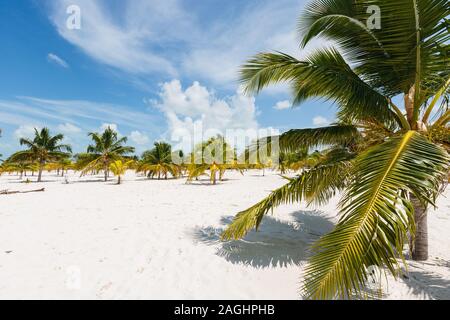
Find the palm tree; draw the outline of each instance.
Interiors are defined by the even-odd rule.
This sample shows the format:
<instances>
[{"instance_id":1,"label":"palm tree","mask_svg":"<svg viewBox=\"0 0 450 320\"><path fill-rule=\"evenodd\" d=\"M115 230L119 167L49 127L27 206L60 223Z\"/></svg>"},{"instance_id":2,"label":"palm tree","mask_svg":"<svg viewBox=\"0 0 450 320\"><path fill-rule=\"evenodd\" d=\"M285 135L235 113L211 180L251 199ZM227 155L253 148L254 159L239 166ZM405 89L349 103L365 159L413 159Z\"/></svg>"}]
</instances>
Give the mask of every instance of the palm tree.
<instances>
[{"instance_id":1,"label":"palm tree","mask_svg":"<svg viewBox=\"0 0 450 320\"><path fill-rule=\"evenodd\" d=\"M27 176L27 171L32 171L36 169L36 165L31 162L23 161L16 162L4 161L0 167L0 172L2 173L4 172L11 173L15 172L19 174L19 179L22 179L24 175Z\"/></svg>"},{"instance_id":2,"label":"palm tree","mask_svg":"<svg viewBox=\"0 0 450 320\"><path fill-rule=\"evenodd\" d=\"M47 164L45 168L47 170L50 172L52 171L56 171L56 175L59 176L64 176L64 175L68 170L73 168L73 164L71 159L69 157L65 158L62 158L57 161L50 163Z\"/></svg>"},{"instance_id":3,"label":"palm tree","mask_svg":"<svg viewBox=\"0 0 450 320\"><path fill-rule=\"evenodd\" d=\"M404 261L403 249L410 233L412 246L412 259L427 260L426 209L435 205L443 181L448 175L450 137L448 125L450 118L448 103L450 76L449 22L450 7L448 0L376 0L368 2L353 0L314 0L307 6L300 19L302 47L318 36L332 41L338 47L318 49L302 61L283 53L263 53L256 56L243 66L241 76L247 92L258 92L272 83L285 82L290 84L294 93L294 104L299 104L310 98L319 97L334 101L338 109L338 123L322 128L291 130L280 137L281 150L295 150L302 147L328 146L329 150L323 159L281 188L274 191L264 200L239 214L223 235L223 239L242 238L251 228L258 227L264 215L280 204L297 201L319 204L325 203L339 191L343 192L339 207L340 219L335 229L316 242L311 249L313 253L305 270L303 292L306 298L326 299L362 295L368 276L367 267L372 266L384 267L397 278L401 271L397 257ZM368 4L379 6L382 14L382 29L373 31L366 26ZM405 113L393 102L402 100Z\"/></svg>"},{"instance_id":4,"label":"palm tree","mask_svg":"<svg viewBox=\"0 0 450 320\"><path fill-rule=\"evenodd\" d=\"M160 180L162 175L167 180L169 172L173 177L178 177L180 173L180 169L178 165L174 164L172 160L172 148L170 144L163 142L156 142L153 149L143 153L142 158L138 166L137 172L145 172L151 178L158 177L158 180Z\"/></svg>"},{"instance_id":5,"label":"palm tree","mask_svg":"<svg viewBox=\"0 0 450 320\"><path fill-rule=\"evenodd\" d=\"M279 158L278 162L277 169L280 170L281 174L285 174L289 170L298 171L303 168L307 167L310 162L312 158L315 158L315 153L308 155L308 150L302 149L304 150L299 150L295 152L279 152Z\"/></svg>"},{"instance_id":6,"label":"palm tree","mask_svg":"<svg viewBox=\"0 0 450 320\"><path fill-rule=\"evenodd\" d=\"M113 174L118 177L118 181L117 184L120 185L121 183L121 178L130 167L133 164L134 160L129 160L125 162L121 160L116 160L110 164L110 169Z\"/></svg>"},{"instance_id":7,"label":"palm tree","mask_svg":"<svg viewBox=\"0 0 450 320\"><path fill-rule=\"evenodd\" d=\"M217 136L197 145L194 151L191 155L191 162L187 165L188 173L188 177L187 182L189 183L203 175L209 175L211 184L216 185L218 179L222 182L225 172L228 170L239 170L242 174L242 169L237 160L236 153L226 142L222 136Z\"/></svg>"},{"instance_id":8,"label":"palm tree","mask_svg":"<svg viewBox=\"0 0 450 320\"><path fill-rule=\"evenodd\" d=\"M40 132L35 128L35 136L33 139L21 138L19 143L29 148L23 151L20 151L12 155L9 160L12 162L36 162L38 165L38 182L42 182L42 173L45 166L49 161L56 161L62 158L67 158L72 151L70 145L60 144L64 137L61 133L52 137L48 128L43 128Z\"/></svg>"},{"instance_id":9,"label":"palm tree","mask_svg":"<svg viewBox=\"0 0 450 320\"><path fill-rule=\"evenodd\" d=\"M87 134L93 139L94 144L88 146L87 153L80 156L82 160L83 166L82 175L85 175L87 172L104 170L104 178L105 182L108 181L110 165L114 160L120 160L127 155L134 152L134 147L124 146L127 141L126 137L119 138L117 132L109 127L101 134L97 133L91 133Z\"/></svg>"}]
</instances>

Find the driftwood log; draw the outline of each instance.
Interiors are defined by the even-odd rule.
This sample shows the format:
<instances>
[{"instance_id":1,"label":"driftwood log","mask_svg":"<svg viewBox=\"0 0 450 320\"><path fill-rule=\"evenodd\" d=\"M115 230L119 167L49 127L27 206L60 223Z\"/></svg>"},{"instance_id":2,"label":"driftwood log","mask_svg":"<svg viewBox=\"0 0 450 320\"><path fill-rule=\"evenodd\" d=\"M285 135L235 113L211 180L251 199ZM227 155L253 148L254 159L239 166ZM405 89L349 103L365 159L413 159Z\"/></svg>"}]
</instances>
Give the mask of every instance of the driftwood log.
<instances>
[{"instance_id":1,"label":"driftwood log","mask_svg":"<svg viewBox=\"0 0 450 320\"><path fill-rule=\"evenodd\" d=\"M25 191L14 191L4 190L0 190L0 195L20 194L30 193L39 192L44 192L45 190L45 188L43 188L41 189Z\"/></svg>"}]
</instances>

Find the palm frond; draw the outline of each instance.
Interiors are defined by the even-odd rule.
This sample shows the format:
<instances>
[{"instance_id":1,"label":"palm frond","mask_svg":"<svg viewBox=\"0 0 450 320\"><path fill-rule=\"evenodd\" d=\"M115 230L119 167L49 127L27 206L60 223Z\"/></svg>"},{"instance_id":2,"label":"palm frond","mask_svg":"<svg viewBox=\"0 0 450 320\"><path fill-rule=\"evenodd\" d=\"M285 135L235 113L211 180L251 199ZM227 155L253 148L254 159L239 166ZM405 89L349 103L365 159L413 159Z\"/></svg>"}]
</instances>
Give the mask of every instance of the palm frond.
<instances>
[{"instance_id":1,"label":"palm frond","mask_svg":"<svg viewBox=\"0 0 450 320\"><path fill-rule=\"evenodd\" d=\"M304 294L307 298L318 299L347 298L355 294L362 294L368 275L366 269L371 266L386 267L394 275L398 275L399 265L397 257L403 258L402 251L408 232L414 235L414 221L413 208L406 196L407 191L420 194L425 190L431 190L435 195L438 191L442 176L447 173L449 158L445 151L428 141L425 137L414 131L409 131L405 135L391 139L383 144L375 146L357 158L354 170L354 178L341 201L341 219L334 231L320 239L313 247L314 254L305 270ZM427 197L424 201L432 202L432 197Z\"/></svg>"},{"instance_id":2,"label":"palm frond","mask_svg":"<svg viewBox=\"0 0 450 320\"><path fill-rule=\"evenodd\" d=\"M305 129L293 129L281 135L279 139L280 147L281 151L295 151L304 148L308 149L320 146L333 145L335 144L342 145L348 144L352 142L356 139L360 138L360 134L355 126L351 125L342 125L339 124L326 127Z\"/></svg>"},{"instance_id":3,"label":"palm frond","mask_svg":"<svg viewBox=\"0 0 450 320\"><path fill-rule=\"evenodd\" d=\"M282 204L305 201L321 204L327 202L336 192L344 187L351 167L351 161L340 161L324 165L320 165L303 173L295 178L290 179L289 183L274 191L265 199L248 209L238 214L222 236L223 240L238 239L244 237L252 228L258 228L264 216L272 209Z\"/></svg>"}]
</instances>

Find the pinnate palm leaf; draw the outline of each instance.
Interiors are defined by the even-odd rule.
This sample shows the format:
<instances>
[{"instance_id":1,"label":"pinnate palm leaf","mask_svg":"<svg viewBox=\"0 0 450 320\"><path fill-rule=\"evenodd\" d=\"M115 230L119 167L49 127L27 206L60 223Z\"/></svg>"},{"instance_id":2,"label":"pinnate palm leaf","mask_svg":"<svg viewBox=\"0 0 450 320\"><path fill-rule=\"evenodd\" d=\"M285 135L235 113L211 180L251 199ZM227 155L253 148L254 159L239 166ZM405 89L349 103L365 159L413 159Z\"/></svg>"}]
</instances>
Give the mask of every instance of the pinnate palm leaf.
<instances>
[{"instance_id":1,"label":"pinnate palm leaf","mask_svg":"<svg viewBox=\"0 0 450 320\"><path fill-rule=\"evenodd\" d=\"M238 214L232 223L222 235L224 240L239 239L243 237L253 228L258 228L264 216L269 213L272 209L282 204L298 202L305 200L309 202L323 203L330 199L336 192L344 187L352 165L350 161L340 161L335 163L330 163L326 165L320 165L310 170L303 173L297 177L290 179L289 183L271 193L267 198L248 209Z\"/></svg>"},{"instance_id":2,"label":"pinnate palm leaf","mask_svg":"<svg viewBox=\"0 0 450 320\"><path fill-rule=\"evenodd\" d=\"M432 203L433 195L437 195L442 178L447 173L449 157L446 151L428 141L425 137L415 131L409 131L405 135L391 139L383 144L374 147L359 156L356 161L354 178L341 201L341 219L334 231L320 239L313 247L313 254L305 271L304 293L307 298L322 299L343 298L362 293L367 277L367 267L372 266L387 267L393 275L398 275L399 265L397 257L403 258L402 252L407 233L414 234L413 208L406 196L406 191L413 192L424 201ZM428 197L423 196L424 191L428 193L433 193Z\"/></svg>"}]
</instances>

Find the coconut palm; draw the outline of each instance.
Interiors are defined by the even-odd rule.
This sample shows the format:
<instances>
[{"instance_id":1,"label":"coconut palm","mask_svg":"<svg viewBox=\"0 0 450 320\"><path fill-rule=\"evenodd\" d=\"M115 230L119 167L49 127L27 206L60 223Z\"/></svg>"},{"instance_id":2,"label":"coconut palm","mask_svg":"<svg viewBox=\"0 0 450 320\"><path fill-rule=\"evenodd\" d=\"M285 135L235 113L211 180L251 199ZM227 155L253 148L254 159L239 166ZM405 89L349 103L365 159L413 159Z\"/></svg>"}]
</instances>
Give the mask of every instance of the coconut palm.
<instances>
[{"instance_id":1,"label":"coconut palm","mask_svg":"<svg viewBox=\"0 0 450 320\"><path fill-rule=\"evenodd\" d=\"M129 160L124 162L123 160L116 160L110 164L110 169L113 174L118 178L117 184L120 185L121 183L121 178L132 165L134 162L134 160Z\"/></svg>"},{"instance_id":2,"label":"coconut palm","mask_svg":"<svg viewBox=\"0 0 450 320\"><path fill-rule=\"evenodd\" d=\"M71 159L70 160L70 157L65 158L62 158L57 161L49 163L44 168L50 172L55 171L58 176L64 176L64 175L67 171L68 170L73 168L73 164Z\"/></svg>"},{"instance_id":3,"label":"coconut palm","mask_svg":"<svg viewBox=\"0 0 450 320\"><path fill-rule=\"evenodd\" d=\"M142 159L139 163L137 168L137 172L144 172L150 178L158 177L159 181L163 175L166 180L169 173L174 177L178 177L180 174L180 167L172 162L172 148L170 144L163 142L156 142L153 149L143 153Z\"/></svg>"},{"instance_id":4,"label":"coconut palm","mask_svg":"<svg viewBox=\"0 0 450 320\"><path fill-rule=\"evenodd\" d=\"M5 172L10 174L12 173L16 173L19 175L19 179L22 179L24 175L27 176L27 171L35 171L36 169L36 164L35 164L31 162L23 161L16 162L4 161L0 167L0 174L1 174Z\"/></svg>"},{"instance_id":5,"label":"coconut palm","mask_svg":"<svg viewBox=\"0 0 450 320\"><path fill-rule=\"evenodd\" d=\"M315 158L315 154L308 155L308 151L304 149L303 150L299 150L295 152L282 152L284 151L279 152L279 158L277 168L281 173L281 174L285 174L288 170L298 171L301 169L306 167L311 162L311 158Z\"/></svg>"},{"instance_id":6,"label":"coconut palm","mask_svg":"<svg viewBox=\"0 0 450 320\"><path fill-rule=\"evenodd\" d=\"M44 128L40 131L35 129L35 136L33 139L23 138L20 139L20 144L29 148L26 150L17 152L10 157L9 161L14 162L36 162L38 165L38 182L42 182L42 173L47 163L52 161L56 161L62 158L67 158L72 151L70 146L65 144L59 144L64 138L63 134L58 134L52 137L48 128Z\"/></svg>"},{"instance_id":7,"label":"coconut palm","mask_svg":"<svg viewBox=\"0 0 450 320\"><path fill-rule=\"evenodd\" d=\"M134 152L134 147L126 146L127 138L123 137L119 138L117 132L109 127L102 133L90 133L88 134L92 139L94 143L87 148L87 153L80 155L79 159L81 164L83 164L82 175L84 175L89 172L96 171L104 171L104 180L107 181L109 176L110 164L116 160L120 160L127 155Z\"/></svg>"},{"instance_id":8,"label":"coconut palm","mask_svg":"<svg viewBox=\"0 0 450 320\"><path fill-rule=\"evenodd\" d=\"M305 46L319 36L329 40L338 46L318 49L301 61L284 53L262 53L250 60L242 69L242 79L247 91L255 93L274 83L285 82L290 84L294 93L293 104L299 104L310 98L319 97L334 101L338 109L338 123L322 128L291 130L280 137L281 150L295 150L302 147L328 146L329 150L323 160L269 195L266 199L239 214L223 235L225 239L240 238L253 228L258 227L264 215L280 204L297 201L319 204L325 203L340 190L342 195L339 207L340 219L335 229L316 242L312 248L312 255L305 270L303 292L306 298L328 299L362 294L368 277L367 267L372 266L384 267L396 277L401 273L399 259L404 261L403 248L411 234L412 259L424 261L427 257L426 209L434 205L448 173L449 127L450 113L448 106L450 75L449 22L450 6L448 0L378 0L368 1L346 0L314 0L307 6L300 19L301 45ZM368 5L377 5L382 11L382 28L378 30L368 28L366 22ZM399 106L393 101L402 101L405 112Z\"/></svg>"},{"instance_id":9,"label":"coconut palm","mask_svg":"<svg viewBox=\"0 0 450 320\"><path fill-rule=\"evenodd\" d=\"M188 178L187 182L189 183L203 175L209 176L211 184L216 185L218 179L222 182L225 172L228 170L239 170L242 174L242 168L238 163L235 150L230 147L222 136L211 137L208 141L198 144L190 157L190 162L187 166L188 172Z\"/></svg>"}]
</instances>

